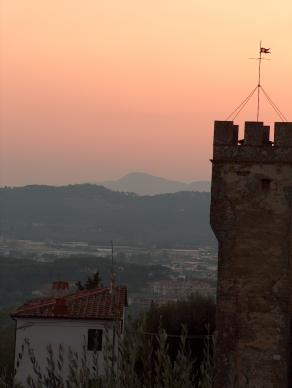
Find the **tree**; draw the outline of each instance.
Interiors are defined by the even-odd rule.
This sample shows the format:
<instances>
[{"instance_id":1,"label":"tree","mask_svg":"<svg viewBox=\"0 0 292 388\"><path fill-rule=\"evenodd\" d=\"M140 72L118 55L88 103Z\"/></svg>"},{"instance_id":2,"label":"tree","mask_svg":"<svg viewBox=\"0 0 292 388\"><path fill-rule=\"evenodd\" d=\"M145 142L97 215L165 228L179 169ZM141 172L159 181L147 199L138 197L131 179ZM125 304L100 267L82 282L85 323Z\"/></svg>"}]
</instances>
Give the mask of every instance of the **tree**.
<instances>
[{"instance_id":1,"label":"tree","mask_svg":"<svg viewBox=\"0 0 292 388\"><path fill-rule=\"evenodd\" d=\"M101 280L100 276L99 271L96 271L93 275L88 277L85 283L83 283L80 281L79 281L75 284L79 291L85 290L89 290L103 286L101 284Z\"/></svg>"},{"instance_id":2,"label":"tree","mask_svg":"<svg viewBox=\"0 0 292 388\"><path fill-rule=\"evenodd\" d=\"M215 329L215 314L216 306L213 298L200 295L201 294L194 294L183 300L181 300L163 305L158 305L153 303L142 319L144 331L153 339L155 339L155 333L160 333L163 329L168 335L167 339L168 347L168 352L172 361L176 359L179 347L180 337L184 327L187 332L186 346L191 350L192 357L195 361L194 366L197 371L199 377L199 370L201 363L205 355L207 345L212 353L212 335ZM153 340L151 345L155 348L158 342Z\"/></svg>"},{"instance_id":3,"label":"tree","mask_svg":"<svg viewBox=\"0 0 292 388\"><path fill-rule=\"evenodd\" d=\"M14 367L14 355L15 333L15 329L14 325L11 320L10 315L10 309L6 309L4 310L0 310L0 387L11 387L12 383L11 379L12 379Z\"/></svg>"}]
</instances>

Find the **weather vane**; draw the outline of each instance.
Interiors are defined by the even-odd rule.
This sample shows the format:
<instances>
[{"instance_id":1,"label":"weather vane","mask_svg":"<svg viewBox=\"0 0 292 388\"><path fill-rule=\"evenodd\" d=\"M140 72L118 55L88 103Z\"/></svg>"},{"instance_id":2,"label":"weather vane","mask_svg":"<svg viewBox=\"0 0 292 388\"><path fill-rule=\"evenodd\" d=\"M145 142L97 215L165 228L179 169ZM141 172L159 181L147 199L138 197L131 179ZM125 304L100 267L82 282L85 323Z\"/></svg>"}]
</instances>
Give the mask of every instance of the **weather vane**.
<instances>
[{"instance_id":1,"label":"weather vane","mask_svg":"<svg viewBox=\"0 0 292 388\"><path fill-rule=\"evenodd\" d=\"M271 54L270 48L266 48L262 47L262 43L260 40L260 44L259 57L257 58L248 58L250 59L254 59L258 60L258 76L257 95L257 121L259 121L260 105L260 99L261 81L261 64L262 60L269 60L271 59L264 58L263 59L262 54Z\"/></svg>"},{"instance_id":2,"label":"weather vane","mask_svg":"<svg viewBox=\"0 0 292 388\"><path fill-rule=\"evenodd\" d=\"M262 54L271 54L271 48L266 48L262 46L262 41L260 41L259 53L259 57L255 58L248 58L258 60L258 81L257 85L250 93L241 103L241 104L234 109L232 113L228 116L226 120L235 119L247 104L255 93L257 90L257 104L256 121L259 122L260 110L260 93L262 92L268 101L279 117L283 122L287 121L286 117L283 114L278 107L272 100L264 89L261 84L261 70L262 60L270 60L270 58L264 58Z\"/></svg>"}]
</instances>

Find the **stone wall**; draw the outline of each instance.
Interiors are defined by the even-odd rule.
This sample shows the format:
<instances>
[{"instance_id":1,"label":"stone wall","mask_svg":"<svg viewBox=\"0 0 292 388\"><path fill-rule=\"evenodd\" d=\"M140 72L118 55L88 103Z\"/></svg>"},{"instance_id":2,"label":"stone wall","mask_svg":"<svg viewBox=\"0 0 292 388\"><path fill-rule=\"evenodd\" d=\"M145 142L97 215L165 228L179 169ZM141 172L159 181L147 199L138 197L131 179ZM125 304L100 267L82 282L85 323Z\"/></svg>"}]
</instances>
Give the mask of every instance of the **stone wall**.
<instances>
[{"instance_id":1,"label":"stone wall","mask_svg":"<svg viewBox=\"0 0 292 388\"><path fill-rule=\"evenodd\" d=\"M246 122L244 140L238 140L238 127L231 122L220 122L215 122L212 180L211 225L219 243L217 305L217 339L215 359L216 365L216 388L241 387L289 387L290 359L289 351L291 304L291 272L292 228L291 224L292 210L292 123L275 123L275 142L269 139L269 128L262 123Z\"/></svg>"}]
</instances>

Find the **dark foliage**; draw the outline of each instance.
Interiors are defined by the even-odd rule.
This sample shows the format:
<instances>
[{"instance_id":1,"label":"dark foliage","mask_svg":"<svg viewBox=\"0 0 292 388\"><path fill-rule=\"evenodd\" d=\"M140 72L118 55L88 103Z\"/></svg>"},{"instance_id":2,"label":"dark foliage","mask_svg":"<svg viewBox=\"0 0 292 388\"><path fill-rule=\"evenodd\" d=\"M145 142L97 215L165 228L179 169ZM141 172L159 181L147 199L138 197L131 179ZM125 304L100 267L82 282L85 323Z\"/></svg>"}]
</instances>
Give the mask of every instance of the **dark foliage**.
<instances>
[{"instance_id":1,"label":"dark foliage","mask_svg":"<svg viewBox=\"0 0 292 388\"><path fill-rule=\"evenodd\" d=\"M101 186L85 184L59 187L45 186L29 186L17 188L0 188L0 209L1 219L0 234L15 239L29 239L39 241L87 241L101 244L113 240L117 243L132 244L156 245L162 247L185 247L210 245L215 243L209 224L210 193L188 192L150 196L139 196L134 194L111 191Z\"/></svg>"},{"instance_id":2,"label":"dark foliage","mask_svg":"<svg viewBox=\"0 0 292 388\"><path fill-rule=\"evenodd\" d=\"M76 284L78 290L80 291L85 290L89 290L103 286L101 284L101 280L100 275L98 271L96 271L93 275L88 277L86 281L87 282L82 283L81 281L77 281Z\"/></svg>"},{"instance_id":3,"label":"dark foliage","mask_svg":"<svg viewBox=\"0 0 292 388\"><path fill-rule=\"evenodd\" d=\"M6 375L10 376L13 371L14 355L15 333L15 329L14 324L10 317L10 309L6 309L4 310L0 310L0 375L8 374Z\"/></svg>"},{"instance_id":4,"label":"dark foliage","mask_svg":"<svg viewBox=\"0 0 292 388\"><path fill-rule=\"evenodd\" d=\"M179 335L181 335L183 326L187 331L188 335L187 344L192 354L192 358L195 359L195 367L199 371L199 367L204 357L204 352L206 345L207 338L214 333L215 327L215 303L213 298L203 296L198 294L195 294L184 300L175 302L171 302L165 305L159 306L153 304L148 312L144 315L144 329L151 339L152 346L155 346L156 342L151 333L159 333L162 329L169 335L168 339L169 353L172 360L176 358L180 340Z\"/></svg>"}]
</instances>

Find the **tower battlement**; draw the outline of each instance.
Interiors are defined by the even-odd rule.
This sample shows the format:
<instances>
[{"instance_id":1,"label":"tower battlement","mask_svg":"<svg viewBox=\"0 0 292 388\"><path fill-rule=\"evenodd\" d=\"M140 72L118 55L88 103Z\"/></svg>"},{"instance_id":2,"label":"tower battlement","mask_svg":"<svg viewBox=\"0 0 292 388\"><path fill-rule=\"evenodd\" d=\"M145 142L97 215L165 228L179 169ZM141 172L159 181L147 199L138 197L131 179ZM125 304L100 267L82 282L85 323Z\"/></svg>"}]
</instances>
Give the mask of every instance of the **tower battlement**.
<instances>
[{"instance_id":1,"label":"tower battlement","mask_svg":"<svg viewBox=\"0 0 292 388\"><path fill-rule=\"evenodd\" d=\"M261 122L253 122L249 121L245 123L244 133L244 137L241 141L238 137L239 127L231 121L215 121L214 130L214 139L213 143L214 149L213 156L213 160L219 161L258 162L266 163L283 162L292 163L292 122L276 122L274 125L274 139L270 140L270 127Z\"/></svg>"}]
</instances>

